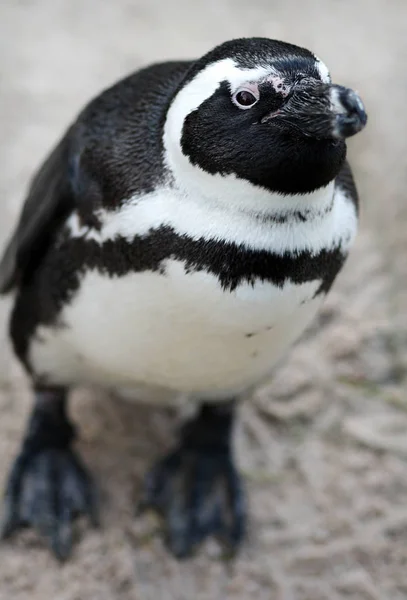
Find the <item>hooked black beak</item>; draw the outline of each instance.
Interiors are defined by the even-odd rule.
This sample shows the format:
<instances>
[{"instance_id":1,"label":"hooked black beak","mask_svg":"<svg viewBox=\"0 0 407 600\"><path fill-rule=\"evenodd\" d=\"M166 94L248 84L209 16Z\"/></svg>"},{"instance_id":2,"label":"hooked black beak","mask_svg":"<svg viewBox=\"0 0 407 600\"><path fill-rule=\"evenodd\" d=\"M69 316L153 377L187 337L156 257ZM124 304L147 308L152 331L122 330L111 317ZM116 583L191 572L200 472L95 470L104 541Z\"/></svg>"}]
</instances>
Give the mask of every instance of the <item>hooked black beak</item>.
<instances>
[{"instance_id":1,"label":"hooked black beak","mask_svg":"<svg viewBox=\"0 0 407 600\"><path fill-rule=\"evenodd\" d=\"M331 102L335 115L335 119L334 134L339 138L346 138L356 134L363 129L367 122L367 115L363 104L358 94L351 89L340 86L333 85L330 92Z\"/></svg>"},{"instance_id":2,"label":"hooked black beak","mask_svg":"<svg viewBox=\"0 0 407 600\"><path fill-rule=\"evenodd\" d=\"M316 81L310 82L304 80L294 85L283 106L276 112L266 116L262 119L263 123L271 121L280 126L287 126L292 128L302 135L319 139L344 139L356 134L363 129L367 121L367 115L363 104L358 94L352 90L335 84L325 84Z\"/></svg>"}]
</instances>

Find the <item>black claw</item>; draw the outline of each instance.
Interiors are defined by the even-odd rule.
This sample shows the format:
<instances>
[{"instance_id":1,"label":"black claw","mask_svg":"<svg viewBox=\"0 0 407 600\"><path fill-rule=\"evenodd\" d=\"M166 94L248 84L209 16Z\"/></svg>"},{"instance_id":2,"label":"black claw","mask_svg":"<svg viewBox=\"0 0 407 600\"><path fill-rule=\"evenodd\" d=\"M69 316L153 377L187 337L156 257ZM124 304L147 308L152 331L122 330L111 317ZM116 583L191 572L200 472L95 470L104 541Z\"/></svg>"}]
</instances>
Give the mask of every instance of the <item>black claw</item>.
<instances>
[{"instance_id":1,"label":"black claw","mask_svg":"<svg viewBox=\"0 0 407 600\"><path fill-rule=\"evenodd\" d=\"M182 450L177 451L176 462L172 453L170 462L166 459L158 464L150 473L147 478L146 496L143 503L143 508L150 508L159 512L164 521L166 546L178 558L185 558L191 555L196 547L208 536L217 536L229 550L237 549L244 537L246 516L244 494L239 477L231 461L231 457Z\"/></svg>"},{"instance_id":2,"label":"black claw","mask_svg":"<svg viewBox=\"0 0 407 600\"><path fill-rule=\"evenodd\" d=\"M80 514L87 514L95 525L98 521L95 496L92 482L75 454L70 449L62 450L46 449L24 461L17 459L16 466L24 465L23 468L13 469L8 483L5 500L5 516L2 529L2 539L7 538L23 526L33 526L47 540L57 559L64 560L70 555L72 547L72 524L74 517Z\"/></svg>"},{"instance_id":3,"label":"black claw","mask_svg":"<svg viewBox=\"0 0 407 600\"><path fill-rule=\"evenodd\" d=\"M22 527L22 523L18 518L15 511L14 507L10 505L10 503L6 498L1 522L0 531L0 539L5 540L12 536L12 535L18 528Z\"/></svg>"},{"instance_id":4,"label":"black claw","mask_svg":"<svg viewBox=\"0 0 407 600\"><path fill-rule=\"evenodd\" d=\"M81 514L88 515L93 525L98 526L98 505L94 485L85 468L71 448L71 442L73 435L72 428L67 421L61 406L56 405L44 412L44 403L37 401L29 426L22 450L15 462L10 474L6 489L4 507L4 515L0 533L2 539L8 538L19 529L28 526L34 527L46 540L56 557L62 561L70 556L72 548L72 526L74 518ZM53 399L46 399L57 403L59 398Z\"/></svg>"},{"instance_id":5,"label":"black claw","mask_svg":"<svg viewBox=\"0 0 407 600\"><path fill-rule=\"evenodd\" d=\"M224 533L228 539L231 548L236 548L244 538L246 531L246 516L247 512L246 501L241 480L233 466L229 464L229 468L227 472L227 491L229 504L231 507L230 516L231 514L231 522L230 526Z\"/></svg>"},{"instance_id":6,"label":"black claw","mask_svg":"<svg viewBox=\"0 0 407 600\"><path fill-rule=\"evenodd\" d=\"M234 466L228 441L230 433L229 425L217 427L218 421L209 419L207 409L204 414L205 418L199 417L183 439L179 449L160 461L148 474L145 483L145 496L139 508L143 510L149 507L160 514L164 522L166 546L178 558L185 558L191 555L199 544L208 536L216 536L231 553L235 552L244 537L246 514L244 493L240 478Z\"/></svg>"}]
</instances>

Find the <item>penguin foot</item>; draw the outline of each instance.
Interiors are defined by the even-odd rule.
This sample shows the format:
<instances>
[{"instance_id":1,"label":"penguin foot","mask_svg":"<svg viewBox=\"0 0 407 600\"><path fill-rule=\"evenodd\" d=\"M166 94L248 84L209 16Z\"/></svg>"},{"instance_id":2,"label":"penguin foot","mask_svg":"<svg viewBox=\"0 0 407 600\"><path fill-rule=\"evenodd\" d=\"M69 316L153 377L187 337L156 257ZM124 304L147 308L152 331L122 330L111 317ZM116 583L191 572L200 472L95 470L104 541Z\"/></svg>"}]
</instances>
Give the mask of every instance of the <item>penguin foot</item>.
<instances>
[{"instance_id":1,"label":"penguin foot","mask_svg":"<svg viewBox=\"0 0 407 600\"><path fill-rule=\"evenodd\" d=\"M98 525L97 504L95 490L92 481L80 459L70 447L73 436L73 428L58 410L44 410L43 404L36 404L30 422L22 449L11 470L6 488L3 520L0 533L2 539L8 538L19 529L30 526L35 528L46 540L55 556L62 561L70 555L72 547L72 524L74 517L80 514L88 514L93 525Z\"/></svg>"},{"instance_id":2,"label":"penguin foot","mask_svg":"<svg viewBox=\"0 0 407 600\"><path fill-rule=\"evenodd\" d=\"M192 555L197 546L207 537L215 536L230 555L235 553L244 537L246 518L245 498L241 480L234 465L230 445L230 421L223 413L219 421L215 408L206 405L198 418L188 425L180 446L173 452L156 464L147 476L145 487L145 496L139 508L155 510L163 519L166 545L177 558L186 558Z\"/></svg>"}]
</instances>

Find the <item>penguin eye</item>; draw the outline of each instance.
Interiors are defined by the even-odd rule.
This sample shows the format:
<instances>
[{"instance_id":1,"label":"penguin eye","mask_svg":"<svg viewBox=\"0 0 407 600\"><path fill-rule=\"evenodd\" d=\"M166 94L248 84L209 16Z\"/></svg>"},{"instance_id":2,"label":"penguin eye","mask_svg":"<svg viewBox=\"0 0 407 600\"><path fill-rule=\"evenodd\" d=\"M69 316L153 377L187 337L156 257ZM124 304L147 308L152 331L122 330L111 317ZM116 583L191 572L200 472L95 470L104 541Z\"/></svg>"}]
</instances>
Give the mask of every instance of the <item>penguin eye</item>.
<instances>
[{"instance_id":1,"label":"penguin eye","mask_svg":"<svg viewBox=\"0 0 407 600\"><path fill-rule=\"evenodd\" d=\"M254 91L243 88L239 89L233 94L232 99L235 105L242 109L246 109L250 108L259 101L259 95L254 92Z\"/></svg>"}]
</instances>

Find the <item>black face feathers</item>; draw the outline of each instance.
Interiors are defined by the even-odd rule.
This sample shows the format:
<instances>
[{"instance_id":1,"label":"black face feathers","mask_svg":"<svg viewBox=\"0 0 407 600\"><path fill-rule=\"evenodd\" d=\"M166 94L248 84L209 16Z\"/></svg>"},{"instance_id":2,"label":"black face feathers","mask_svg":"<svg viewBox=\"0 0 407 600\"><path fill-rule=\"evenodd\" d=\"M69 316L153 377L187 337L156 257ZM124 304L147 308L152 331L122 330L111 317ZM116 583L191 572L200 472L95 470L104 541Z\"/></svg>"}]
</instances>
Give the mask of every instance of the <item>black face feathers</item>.
<instances>
[{"instance_id":1,"label":"black face feathers","mask_svg":"<svg viewBox=\"0 0 407 600\"><path fill-rule=\"evenodd\" d=\"M181 139L182 150L192 163L210 174L234 175L271 191L284 194L304 194L326 185L336 177L340 170L346 155L345 138L362 129L366 121L363 105L354 91L331 84L326 67L308 50L289 44L264 38L236 39L225 43L210 52L192 66L182 84L185 89L201 71L222 60L230 59L237 73L247 71L246 89L256 88L257 101L245 111L234 102L234 82L229 80L226 71L224 79L219 81L216 89L194 110L185 116ZM255 73L261 67L263 74Z\"/></svg>"},{"instance_id":2,"label":"black face feathers","mask_svg":"<svg viewBox=\"0 0 407 600\"><path fill-rule=\"evenodd\" d=\"M230 99L230 91L227 82L223 82L213 95L201 104L199 108L188 115L185 120L181 140L182 150L192 163L213 175L218 174L227 175L232 174L271 191L286 194L300 194L310 192L329 183L338 174L346 155L345 142L302 135L292 127L285 127L281 121L263 122L264 118L273 110L279 110L279 101L274 93L270 92L251 109L242 111L235 107Z\"/></svg>"}]
</instances>

